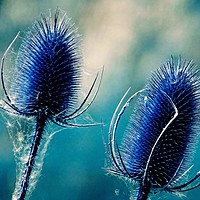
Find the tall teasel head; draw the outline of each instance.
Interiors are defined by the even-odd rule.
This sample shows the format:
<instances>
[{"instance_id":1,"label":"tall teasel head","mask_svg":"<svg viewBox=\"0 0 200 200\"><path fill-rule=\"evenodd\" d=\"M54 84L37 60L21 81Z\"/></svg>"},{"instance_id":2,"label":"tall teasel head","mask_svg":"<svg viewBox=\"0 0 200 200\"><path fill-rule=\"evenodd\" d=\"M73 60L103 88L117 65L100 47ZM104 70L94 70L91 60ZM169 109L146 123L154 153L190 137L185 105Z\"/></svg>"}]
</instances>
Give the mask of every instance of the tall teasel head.
<instances>
[{"instance_id":1,"label":"tall teasel head","mask_svg":"<svg viewBox=\"0 0 200 200\"><path fill-rule=\"evenodd\" d=\"M197 129L199 124L200 110L200 85L198 71L192 61L181 62L181 57L176 67L174 63L173 58L165 65L162 65L157 71L153 73L151 77L148 81L144 89L131 96L119 112L118 110L121 104L128 92L123 97L114 114L110 125L109 136L109 158L112 165L107 169L110 173L124 177L136 183L136 190L135 199L139 200L143 200L147 199L150 192L165 191L174 192L181 192L190 190L199 186L200 184L190 186L200 175L200 171L189 181L183 184L180 183L184 176L190 169L189 164L191 160L191 155L193 152L197 138ZM137 94L140 94L137 105L133 112L122 140L121 146L119 147L116 140L116 132L119 121L124 111L132 100Z\"/></svg>"},{"instance_id":2,"label":"tall teasel head","mask_svg":"<svg viewBox=\"0 0 200 200\"><path fill-rule=\"evenodd\" d=\"M13 114L35 117L36 125L32 141L30 148L30 152L25 156L29 159L24 163L25 168L21 176L16 193L17 199L24 200L29 185L32 169L34 168L35 160L44 130L47 121L51 121L62 126L83 126L96 125L98 124L76 124L71 121L86 111L94 100L98 92L100 86L102 75L98 73L88 93L82 103L78 104L78 93L81 88L82 56L80 50L79 35L70 20L65 14L60 18L59 9L57 9L54 15L50 14L48 17L42 14L40 19L35 22L23 40L17 55L13 77L11 84L10 90L8 93L4 80L4 65L6 54L16 39L18 35L15 38L3 56L1 64L1 75L2 85L6 98L4 101L7 107L3 107L3 109Z\"/></svg>"},{"instance_id":3,"label":"tall teasel head","mask_svg":"<svg viewBox=\"0 0 200 200\"><path fill-rule=\"evenodd\" d=\"M90 106L97 94L100 84L102 75L99 79L99 72L97 75L88 93L79 108L77 107L78 93L80 89L82 73L82 57L80 48L79 35L74 27L74 25L65 14L60 18L59 9L57 9L54 15L50 12L50 16L46 16L41 13L41 18L36 21L28 32L27 32L18 52L15 64L13 79L9 93L7 92L4 81L4 75L3 71L5 59L7 52L18 36L17 35L3 56L1 64L1 73L2 83L6 99L6 104L12 108L16 113L29 116L37 115L38 110L43 110L50 120L58 123L60 122L65 124L69 120L78 116L78 111L81 114ZM93 98L88 104L84 110L83 107L88 99L98 80L100 80ZM83 112L79 111L83 108Z\"/></svg>"},{"instance_id":4,"label":"tall teasel head","mask_svg":"<svg viewBox=\"0 0 200 200\"><path fill-rule=\"evenodd\" d=\"M19 50L16 62L15 80L10 91L10 95L17 108L25 113L32 113L36 112L40 109L46 109L47 115L53 117L62 113L61 115L67 115L74 109L77 104L77 92L80 88L80 83L82 63L78 40L78 35L70 22L68 18L64 17L60 19L58 10L53 17L46 18L43 14L40 20L33 24L32 29L27 34Z\"/></svg>"}]
</instances>

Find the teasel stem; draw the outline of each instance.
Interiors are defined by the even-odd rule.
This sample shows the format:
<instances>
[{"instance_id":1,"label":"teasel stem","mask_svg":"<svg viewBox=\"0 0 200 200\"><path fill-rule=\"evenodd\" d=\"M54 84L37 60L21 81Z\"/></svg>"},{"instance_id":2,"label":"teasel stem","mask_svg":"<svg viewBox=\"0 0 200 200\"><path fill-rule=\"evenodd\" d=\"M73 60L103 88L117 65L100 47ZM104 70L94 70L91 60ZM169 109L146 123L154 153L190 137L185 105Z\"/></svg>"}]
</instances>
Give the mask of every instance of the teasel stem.
<instances>
[{"instance_id":1,"label":"teasel stem","mask_svg":"<svg viewBox=\"0 0 200 200\"><path fill-rule=\"evenodd\" d=\"M21 184L20 186L20 190L17 199L20 200L24 200L26 196L27 190L28 192L29 182L34 165L40 143L42 138L42 134L47 121L47 116L44 110L39 110L38 113L36 120L36 126L35 131L33 136L33 140L30 151L27 163L26 164L26 168L22 176Z\"/></svg>"},{"instance_id":2,"label":"teasel stem","mask_svg":"<svg viewBox=\"0 0 200 200\"><path fill-rule=\"evenodd\" d=\"M146 180L143 184L140 185L139 190L137 195L137 199L135 200L147 200L148 198L149 193L150 195L150 191L151 187L149 181Z\"/></svg>"}]
</instances>

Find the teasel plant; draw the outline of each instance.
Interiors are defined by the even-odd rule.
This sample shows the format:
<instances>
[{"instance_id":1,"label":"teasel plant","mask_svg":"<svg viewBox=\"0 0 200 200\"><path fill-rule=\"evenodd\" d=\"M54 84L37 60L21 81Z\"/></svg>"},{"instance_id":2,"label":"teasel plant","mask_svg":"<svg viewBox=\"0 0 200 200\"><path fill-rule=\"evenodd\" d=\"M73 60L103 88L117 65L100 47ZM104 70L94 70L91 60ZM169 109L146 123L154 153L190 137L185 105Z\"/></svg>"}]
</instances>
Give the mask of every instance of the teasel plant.
<instances>
[{"instance_id":1,"label":"teasel plant","mask_svg":"<svg viewBox=\"0 0 200 200\"><path fill-rule=\"evenodd\" d=\"M107 161L105 167L108 173L121 178L127 183L131 192L131 199L136 200L145 200L150 199L151 195L161 192L166 192L181 195L185 192L192 190L200 186L199 178L200 176L200 170L193 175L190 173L194 165L192 162L199 135L200 99L200 91L199 70L192 60L185 61L180 57L176 64L173 57L165 64L162 65L157 71L153 72L143 89L127 97L130 92L131 88L129 88L122 98L115 111L111 120L108 133L107 154ZM131 103L137 96L136 104L131 115L127 126L124 130L120 145L117 139L117 131L119 127L120 121L125 111ZM129 100L125 101L126 97Z\"/></svg>"},{"instance_id":2,"label":"teasel plant","mask_svg":"<svg viewBox=\"0 0 200 200\"><path fill-rule=\"evenodd\" d=\"M5 98L2 100L1 109L7 113L12 117L14 115L18 117L18 120L14 119L11 123L7 123L8 127L16 126L16 132L11 131L11 136L13 143L17 166L16 184L12 199L17 200L28 199L34 189L42 167L43 159L49 142L53 134L49 134L46 130L48 126L52 123L62 127L87 127L100 125L102 123L88 122L80 124L75 122L78 117L85 113L94 101L100 88L103 74L103 67L97 74L89 90L80 104L79 102L79 94L82 88L83 66L83 62L80 44L80 37L70 18L64 13L61 17L60 9L56 8L55 12L50 11L48 16L42 13L39 19L35 21L30 29L25 35L16 57L9 88L9 90L4 77L4 67L7 54L18 37L20 33L18 33L5 52L1 61L1 82ZM30 127L23 132L24 127Z\"/></svg>"}]
</instances>

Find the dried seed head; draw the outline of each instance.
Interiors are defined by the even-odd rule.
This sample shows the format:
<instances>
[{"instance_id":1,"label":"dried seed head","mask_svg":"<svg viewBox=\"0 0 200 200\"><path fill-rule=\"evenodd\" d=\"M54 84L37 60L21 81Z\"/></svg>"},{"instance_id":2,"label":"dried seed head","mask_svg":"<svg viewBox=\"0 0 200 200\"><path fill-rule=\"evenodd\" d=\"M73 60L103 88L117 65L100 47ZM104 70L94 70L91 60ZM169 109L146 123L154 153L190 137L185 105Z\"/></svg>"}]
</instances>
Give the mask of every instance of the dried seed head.
<instances>
[{"instance_id":1,"label":"dried seed head","mask_svg":"<svg viewBox=\"0 0 200 200\"><path fill-rule=\"evenodd\" d=\"M109 137L110 155L109 155L112 165L109 171L114 174L131 179L139 185L137 200L146 199L151 190L155 190L159 189L173 192L189 190L186 186L190 184L200 176L198 172L192 180L182 185L176 186L176 182L181 179L190 167L188 164L191 160L191 153L193 152L197 138L197 128L200 115L200 85L198 71L192 61L182 62L181 57L176 67L172 58L167 64L162 66L155 72L152 75L139 98L137 107L134 110L127 129L124 135L122 143L120 147L118 147L115 136L118 123L122 114L127 106L125 105L121 111L115 123L111 122ZM134 95L127 101L128 104L135 95Z\"/></svg>"},{"instance_id":2,"label":"dried seed head","mask_svg":"<svg viewBox=\"0 0 200 200\"><path fill-rule=\"evenodd\" d=\"M24 113L36 113L39 109L46 110L48 116L54 116L62 112L63 115L67 115L74 110L77 103L77 93L80 87L82 59L79 49L78 35L69 18L64 15L61 19L59 15L59 10L56 10L55 14L52 18L50 14L49 18L41 14L41 19L35 22L30 30L26 35L19 50L15 65L14 81L11 88L10 95L17 108Z\"/></svg>"}]
</instances>

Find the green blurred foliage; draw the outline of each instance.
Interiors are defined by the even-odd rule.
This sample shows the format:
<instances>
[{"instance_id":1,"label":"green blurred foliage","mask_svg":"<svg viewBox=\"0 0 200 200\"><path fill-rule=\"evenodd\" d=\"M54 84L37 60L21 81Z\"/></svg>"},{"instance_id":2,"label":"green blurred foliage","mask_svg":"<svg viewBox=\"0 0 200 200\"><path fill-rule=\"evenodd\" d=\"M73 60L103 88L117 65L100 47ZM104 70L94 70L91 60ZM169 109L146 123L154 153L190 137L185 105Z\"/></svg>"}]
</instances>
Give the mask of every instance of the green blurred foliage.
<instances>
[{"instance_id":1,"label":"green blurred foliage","mask_svg":"<svg viewBox=\"0 0 200 200\"><path fill-rule=\"evenodd\" d=\"M200 59L199 55L200 49L200 3L196 0L92 0L5 0L0 2L0 55L1 57L8 46L19 30L21 32L20 37L15 43L20 44L21 38L26 31L30 28L33 21L38 18L41 12L47 13L49 9L55 10L58 7L68 14L79 28L79 32L82 36L84 60L86 69L91 73L92 79L103 64L105 68L103 80L97 99L88 111L88 112L95 121L103 120L105 124L104 130L104 134L107 135L109 123L114 109L128 87L132 86L132 91L135 92L143 87L148 76L172 55L177 57L181 54L184 59L193 59L197 65L200 65ZM75 200L102 199L106 200L129 199L129 191L123 181L111 176L105 176L106 172L103 168L105 160L105 152L101 134L101 128L95 127L83 129L84 128L67 129L63 130L55 135L50 143L45 159L41 176L33 193L30 200L40 200L71 199ZM15 162L12 150L12 141L10 140L7 132L5 120L1 117L0 124L1 128L0 137L0 200L10 200L15 182ZM187 194L189 200L199 200L200 193L200 189L197 189ZM165 194L159 194L151 199L179 199L175 196L168 196ZM118 132L119 136L124 132L126 122L121 122ZM127 113L124 120L128 119L129 115ZM194 164L199 165L199 159ZM13 50L17 53L17 48ZM86 80L85 85L89 84Z\"/></svg>"}]
</instances>

